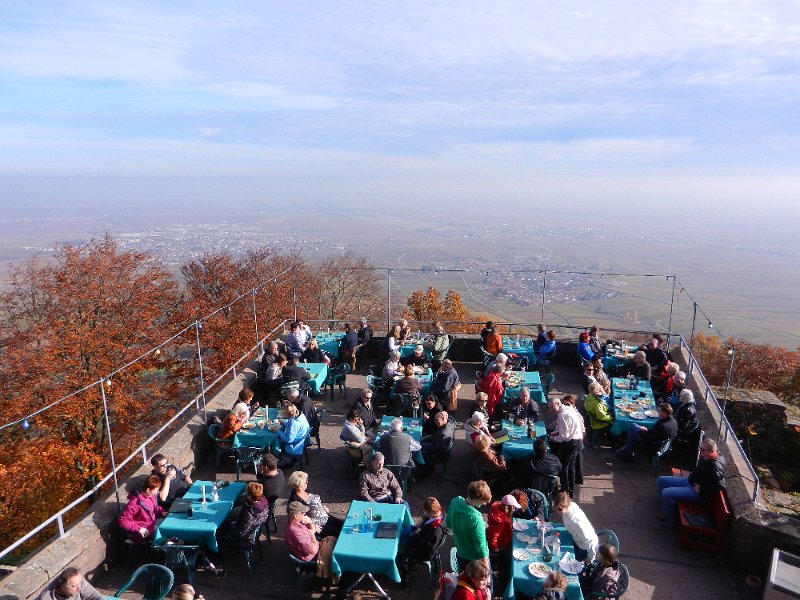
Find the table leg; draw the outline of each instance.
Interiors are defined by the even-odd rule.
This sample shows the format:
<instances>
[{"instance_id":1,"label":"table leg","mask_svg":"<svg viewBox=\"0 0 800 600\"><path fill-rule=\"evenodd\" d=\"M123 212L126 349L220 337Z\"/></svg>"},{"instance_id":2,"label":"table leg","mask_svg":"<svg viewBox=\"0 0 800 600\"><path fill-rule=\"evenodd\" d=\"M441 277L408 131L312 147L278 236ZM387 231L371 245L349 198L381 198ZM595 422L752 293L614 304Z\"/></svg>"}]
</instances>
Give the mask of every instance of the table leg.
<instances>
[{"instance_id":1,"label":"table leg","mask_svg":"<svg viewBox=\"0 0 800 600\"><path fill-rule=\"evenodd\" d=\"M387 600L391 600L390 597L383 589L375 579L371 573L362 573L355 582L348 587L344 592L340 592L341 597L347 597L358 585L365 577L369 580L376 590L379 596Z\"/></svg>"}]
</instances>

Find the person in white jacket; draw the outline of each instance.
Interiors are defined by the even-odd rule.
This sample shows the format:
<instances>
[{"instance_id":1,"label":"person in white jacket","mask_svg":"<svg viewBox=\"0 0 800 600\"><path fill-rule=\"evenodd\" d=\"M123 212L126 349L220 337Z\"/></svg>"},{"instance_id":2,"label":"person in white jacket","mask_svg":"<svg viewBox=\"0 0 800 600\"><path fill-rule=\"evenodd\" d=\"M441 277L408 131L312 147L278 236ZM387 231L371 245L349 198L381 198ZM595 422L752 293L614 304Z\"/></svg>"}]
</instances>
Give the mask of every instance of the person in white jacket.
<instances>
[{"instance_id":1,"label":"person in white jacket","mask_svg":"<svg viewBox=\"0 0 800 600\"><path fill-rule=\"evenodd\" d=\"M564 525L573 539L575 559L581 561L586 560L593 561L596 556L599 540L592 525L582 510L576 503L572 502L568 493L563 491L556 494L553 499L553 512L561 515Z\"/></svg>"}]
</instances>

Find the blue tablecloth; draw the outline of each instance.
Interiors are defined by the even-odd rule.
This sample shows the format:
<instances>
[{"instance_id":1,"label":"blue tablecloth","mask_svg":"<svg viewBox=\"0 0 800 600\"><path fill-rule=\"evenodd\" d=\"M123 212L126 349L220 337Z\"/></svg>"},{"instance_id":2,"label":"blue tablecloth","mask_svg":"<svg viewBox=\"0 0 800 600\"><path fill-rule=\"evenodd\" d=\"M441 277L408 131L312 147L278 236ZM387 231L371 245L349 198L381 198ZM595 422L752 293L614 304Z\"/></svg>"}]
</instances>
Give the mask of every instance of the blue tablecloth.
<instances>
[{"instance_id":1,"label":"blue tablecloth","mask_svg":"<svg viewBox=\"0 0 800 600\"><path fill-rule=\"evenodd\" d=\"M628 412L623 409L627 406L634 406L637 411L657 410L650 383L646 381L640 381L638 389L634 391L619 388L617 384L625 384L626 380L614 378L612 382L612 397L614 404L614 411L615 419L611 428L611 434L618 435L628 432L632 424L644 426L651 430L659 417L649 417L642 419L633 419ZM647 403L637 404L641 392L645 392Z\"/></svg>"},{"instance_id":2,"label":"blue tablecloth","mask_svg":"<svg viewBox=\"0 0 800 600\"><path fill-rule=\"evenodd\" d=\"M530 391L531 399L541 405L545 405L547 401L544 394L541 383L540 374L536 371L525 371L522 384L515 387L505 387L504 399L518 398L521 386L527 387ZM521 371L514 371L513 374L519 376L523 374Z\"/></svg>"},{"instance_id":3,"label":"blue tablecloth","mask_svg":"<svg viewBox=\"0 0 800 600\"><path fill-rule=\"evenodd\" d=\"M421 382L422 386L420 390L420 395L421 399L427 398L430 393L431 383L432 385L433 374L432 369L429 368L421 373L415 373L414 377ZM393 384L391 392L392 397L395 395L394 384Z\"/></svg>"},{"instance_id":4,"label":"blue tablecloth","mask_svg":"<svg viewBox=\"0 0 800 600\"><path fill-rule=\"evenodd\" d=\"M429 342L425 340L409 340L400 348L401 358L404 358L413 354L416 345L423 345ZM429 361L432 359L432 353L429 349L425 348L424 351Z\"/></svg>"},{"instance_id":5,"label":"blue tablecloth","mask_svg":"<svg viewBox=\"0 0 800 600\"><path fill-rule=\"evenodd\" d=\"M512 551L518 549L525 549L531 557L524 560L518 560L512 556L512 576L503 595L504 600L514 600L516 591L533 597L541 590L544 579L535 577L529 572L529 565L533 562L541 562L542 553L541 536L532 521L514 519L513 522L527 525L527 531L521 531L513 530L512 541ZM564 526L555 525L552 531L560 533L561 545L561 556L555 557L547 564L551 569L560 570L558 562L566 551L572 552L574 557L574 550L571 536ZM580 587L578 576L564 573L568 582L565 596L567 600L584 600ZM519 535L535 536L535 541L525 542L519 539Z\"/></svg>"},{"instance_id":6,"label":"blue tablecloth","mask_svg":"<svg viewBox=\"0 0 800 600\"><path fill-rule=\"evenodd\" d=\"M508 421L502 420L502 427L508 429L509 434L513 438L502 445L502 455L507 459L518 459L525 458L533 454L533 442L536 440L527 437L527 425L515 425ZM534 424L535 428L535 437L546 435L545 425L543 421L538 421ZM514 436L518 436L518 439L513 439Z\"/></svg>"},{"instance_id":7,"label":"blue tablecloth","mask_svg":"<svg viewBox=\"0 0 800 600\"><path fill-rule=\"evenodd\" d=\"M403 417L403 431L409 434L415 441L420 442L422 437L422 427L423 421L421 417L416 419L415 418ZM397 417L390 415L384 415L381 420L378 436L375 441L374 450L380 450L380 436L384 433L388 432L391 428L391 422ZM421 450L412 453L412 458L416 464L424 465L425 463ZM411 426L412 421L417 425Z\"/></svg>"},{"instance_id":8,"label":"blue tablecloth","mask_svg":"<svg viewBox=\"0 0 800 600\"><path fill-rule=\"evenodd\" d=\"M225 520L230 512L236 499L245 489L245 482L233 482L228 486L219 490L219 501L211 503L211 488L214 482L204 481L195 481L183 498L193 500L193 515L190 520L186 514L174 513L167 516L157 528L153 541L156 546L173 537L179 538L188 544L196 544L203 542L210 551L218 551L216 536L217 529ZM201 502L203 485L205 486L207 502L204 506Z\"/></svg>"},{"instance_id":9,"label":"blue tablecloth","mask_svg":"<svg viewBox=\"0 0 800 600\"><path fill-rule=\"evenodd\" d=\"M318 333L315 337L320 348L326 353L333 358L338 358L338 351L339 341L344 337L344 333Z\"/></svg>"},{"instance_id":10,"label":"blue tablecloth","mask_svg":"<svg viewBox=\"0 0 800 600\"><path fill-rule=\"evenodd\" d=\"M280 455L280 447L276 433L271 431L266 425L263 429L257 425L250 429L242 429L234 435L233 448L244 447L268 448L269 452L276 456ZM267 419L273 421L277 418L278 413L278 409L274 408L270 408L265 412L261 408L256 414L251 416L249 423L256 423L260 420Z\"/></svg>"},{"instance_id":11,"label":"blue tablecloth","mask_svg":"<svg viewBox=\"0 0 800 600\"><path fill-rule=\"evenodd\" d=\"M414 526L406 504L395 504L353 501L350 506L342 531L333 550L331 561L331 571L338 576L344 571L359 573L384 574L394 581L399 583L401 579L395 560L399 546L400 534L402 530ZM375 522L368 533L353 533L353 527L360 523L362 512L370 507L375 515L380 515L383 522L397 523L399 529L397 539L375 538Z\"/></svg>"},{"instance_id":12,"label":"blue tablecloth","mask_svg":"<svg viewBox=\"0 0 800 600\"><path fill-rule=\"evenodd\" d=\"M639 348L637 347L626 344L624 350L619 346L615 346L607 345L605 351L605 355L603 359L603 368L606 372L611 368L620 366L632 358L633 353Z\"/></svg>"},{"instance_id":13,"label":"blue tablecloth","mask_svg":"<svg viewBox=\"0 0 800 600\"><path fill-rule=\"evenodd\" d=\"M322 393L322 387L328 374L328 365L325 363L301 363L301 366L309 372L312 378L307 382L311 388L311 392L318 395Z\"/></svg>"},{"instance_id":14,"label":"blue tablecloth","mask_svg":"<svg viewBox=\"0 0 800 600\"><path fill-rule=\"evenodd\" d=\"M516 337L503 337L503 353L527 357L529 362L529 367L532 367L536 365L536 353L533 344L533 340L530 338L520 338L518 343Z\"/></svg>"}]
</instances>

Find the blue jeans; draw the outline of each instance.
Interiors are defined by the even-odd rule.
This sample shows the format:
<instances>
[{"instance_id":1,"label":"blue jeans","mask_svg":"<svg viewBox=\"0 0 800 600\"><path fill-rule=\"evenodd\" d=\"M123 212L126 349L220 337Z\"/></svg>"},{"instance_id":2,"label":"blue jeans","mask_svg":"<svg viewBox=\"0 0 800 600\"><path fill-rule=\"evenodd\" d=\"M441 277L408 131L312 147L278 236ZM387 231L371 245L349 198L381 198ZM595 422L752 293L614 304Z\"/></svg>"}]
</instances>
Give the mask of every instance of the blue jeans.
<instances>
[{"instance_id":1,"label":"blue jeans","mask_svg":"<svg viewBox=\"0 0 800 600\"><path fill-rule=\"evenodd\" d=\"M657 482L661 503L661 511L671 519L675 518L677 511L677 502L682 501L695 502L699 502L699 495L689 482L687 478L668 476L662 476L658 478Z\"/></svg>"},{"instance_id":2,"label":"blue jeans","mask_svg":"<svg viewBox=\"0 0 800 600\"><path fill-rule=\"evenodd\" d=\"M624 452L632 456L635 452L636 446L640 439L641 434L641 430L636 425L632 425L627 434L624 448Z\"/></svg>"}]
</instances>

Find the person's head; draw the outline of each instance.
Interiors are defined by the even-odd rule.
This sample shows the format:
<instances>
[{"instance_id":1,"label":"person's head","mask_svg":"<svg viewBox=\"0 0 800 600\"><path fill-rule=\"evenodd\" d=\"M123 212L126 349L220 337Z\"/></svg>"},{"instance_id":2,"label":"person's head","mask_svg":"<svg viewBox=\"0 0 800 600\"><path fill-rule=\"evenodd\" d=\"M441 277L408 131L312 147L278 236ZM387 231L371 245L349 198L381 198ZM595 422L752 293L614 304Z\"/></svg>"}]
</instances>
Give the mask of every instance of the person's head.
<instances>
[{"instance_id":1,"label":"person's head","mask_svg":"<svg viewBox=\"0 0 800 600\"><path fill-rule=\"evenodd\" d=\"M238 419L242 420L246 420L249 416L249 410L248 405L242 402L238 402L233 406L232 412Z\"/></svg>"},{"instance_id":2,"label":"person's head","mask_svg":"<svg viewBox=\"0 0 800 600\"><path fill-rule=\"evenodd\" d=\"M601 385L597 383L592 383L588 386L588 390L590 394L598 398L603 395L604 391Z\"/></svg>"},{"instance_id":3,"label":"person's head","mask_svg":"<svg viewBox=\"0 0 800 600\"><path fill-rule=\"evenodd\" d=\"M347 413L346 420L352 423L357 423L361 418L360 414L357 410L353 409L352 409Z\"/></svg>"},{"instance_id":4,"label":"person's head","mask_svg":"<svg viewBox=\"0 0 800 600\"><path fill-rule=\"evenodd\" d=\"M383 453L379 452L375 452L372 456L369 461L370 467L373 471L378 472L383 468L385 460Z\"/></svg>"},{"instance_id":5,"label":"person's head","mask_svg":"<svg viewBox=\"0 0 800 600\"><path fill-rule=\"evenodd\" d=\"M414 366L411 364L406 364L404 368L404 375L407 377L413 377L414 375Z\"/></svg>"},{"instance_id":6,"label":"person's head","mask_svg":"<svg viewBox=\"0 0 800 600\"><path fill-rule=\"evenodd\" d=\"M365 317L361 317L359 320L360 327L362 328L367 326L368 322L366 318Z\"/></svg>"},{"instance_id":7,"label":"person's head","mask_svg":"<svg viewBox=\"0 0 800 600\"><path fill-rule=\"evenodd\" d=\"M677 384L681 385L685 385L686 380L686 376L685 372L681 371L677 371L673 377L674 382Z\"/></svg>"},{"instance_id":8,"label":"person's head","mask_svg":"<svg viewBox=\"0 0 800 600\"><path fill-rule=\"evenodd\" d=\"M474 447L477 452L483 453L487 452L491 444L491 440L490 436L483 434L477 436L473 443Z\"/></svg>"},{"instance_id":9,"label":"person's head","mask_svg":"<svg viewBox=\"0 0 800 600\"><path fill-rule=\"evenodd\" d=\"M297 323L298 325L298 329L302 330L306 327L303 321L304 320L298 319Z\"/></svg>"},{"instance_id":10,"label":"person's head","mask_svg":"<svg viewBox=\"0 0 800 600\"><path fill-rule=\"evenodd\" d=\"M708 458L712 458L718 451L718 447L716 441L710 438L705 437L699 447L701 458L707 459Z\"/></svg>"},{"instance_id":11,"label":"person's head","mask_svg":"<svg viewBox=\"0 0 800 600\"><path fill-rule=\"evenodd\" d=\"M633 355L633 360L636 365L641 365L645 363L646 361L646 355L644 351L638 351Z\"/></svg>"},{"instance_id":12,"label":"person's head","mask_svg":"<svg viewBox=\"0 0 800 600\"><path fill-rule=\"evenodd\" d=\"M566 394L568 395L563 396L561 400L561 403L565 406L569 406L574 408L576 404L576 400L574 396L570 394Z\"/></svg>"},{"instance_id":13,"label":"person's head","mask_svg":"<svg viewBox=\"0 0 800 600\"><path fill-rule=\"evenodd\" d=\"M300 360L300 356L294 354L289 358L290 362L294 365L299 365Z\"/></svg>"},{"instance_id":14,"label":"person's head","mask_svg":"<svg viewBox=\"0 0 800 600\"><path fill-rule=\"evenodd\" d=\"M444 371L448 371L452 369L453 367L452 361L450 359L446 359L442 361L441 365L441 369Z\"/></svg>"},{"instance_id":15,"label":"person's head","mask_svg":"<svg viewBox=\"0 0 800 600\"><path fill-rule=\"evenodd\" d=\"M556 339L556 335L555 331L551 329L546 333L548 340L554 341Z\"/></svg>"},{"instance_id":16,"label":"person's head","mask_svg":"<svg viewBox=\"0 0 800 600\"><path fill-rule=\"evenodd\" d=\"M261 462L265 470L269 473L273 473L278 470L278 460L276 456L270 453L265 453L267 454L262 455Z\"/></svg>"},{"instance_id":17,"label":"person's head","mask_svg":"<svg viewBox=\"0 0 800 600\"><path fill-rule=\"evenodd\" d=\"M59 574L55 581L56 587L61 595L68 597L77 597L80 591L83 580L83 577L80 571L74 567L68 567Z\"/></svg>"},{"instance_id":18,"label":"person's head","mask_svg":"<svg viewBox=\"0 0 800 600\"><path fill-rule=\"evenodd\" d=\"M173 600L195 600L196 594L195 589L189 584L181 584L173 588L172 592L172 596Z\"/></svg>"},{"instance_id":19,"label":"person's head","mask_svg":"<svg viewBox=\"0 0 800 600\"><path fill-rule=\"evenodd\" d=\"M290 522L299 522L309 510L309 506L301 502L297 501L293 501L288 503L287 509L288 517Z\"/></svg>"},{"instance_id":20,"label":"person's head","mask_svg":"<svg viewBox=\"0 0 800 600\"><path fill-rule=\"evenodd\" d=\"M401 326L398 324L394 324L390 332L390 337L398 338L401 334Z\"/></svg>"},{"instance_id":21,"label":"person's head","mask_svg":"<svg viewBox=\"0 0 800 600\"><path fill-rule=\"evenodd\" d=\"M539 323L537 326L537 332L540 333L544 333L546 329L545 325L543 323Z\"/></svg>"},{"instance_id":22,"label":"person's head","mask_svg":"<svg viewBox=\"0 0 800 600\"><path fill-rule=\"evenodd\" d=\"M561 399L557 398L549 398L547 404L549 412L558 413L562 410L562 406Z\"/></svg>"},{"instance_id":23,"label":"person's head","mask_svg":"<svg viewBox=\"0 0 800 600\"><path fill-rule=\"evenodd\" d=\"M595 373L601 371L603 366L603 359L601 355L597 354L593 357L592 361L592 365L594 368Z\"/></svg>"},{"instance_id":24,"label":"person's head","mask_svg":"<svg viewBox=\"0 0 800 600\"><path fill-rule=\"evenodd\" d=\"M529 503L528 498L526 493L520 489L513 489L510 493L520 505L520 510L527 510Z\"/></svg>"},{"instance_id":25,"label":"person's head","mask_svg":"<svg viewBox=\"0 0 800 600\"><path fill-rule=\"evenodd\" d=\"M401 356L401 355L400 351L395 350L390 353L390 357L391 361L395 363L399 361Z\"/></svg>"},{"instance_id":26,"label":"person's head","mask_svg":"<svg viewBox=\"0 0 800 600\"><path fill-rule=\"evenodd\" d=\"M472 415L470 420L473 426L477 428L482 427L485 421L485 416L483 412L479 411L475 411Z\"/></svg>"},{"instance_id":27,"label":"person's head","mask_svg":"<svg viewBox=\"0 0 800 600\"><path fill-rule=\"evenodd\" d=\"M154 467L154 471L161 475L166 474L169 461L164 454L158 453L151 457L150 463Z\"/></svg>"},{"instance_id":28,"label":"person's head","mask_svg":"<svg viewBox=\"0 0 800 600\"><path fill-rule=\"evenodd\" d=\"M613 565L617 558L617 550L613 545L604 543L598 546L598 552L601 564L604 568Z\"/></svg>"},{"instance_id":29,"label":"person's head","mask_svg":"<svg viewBox=\"0 0 800 600\"><path fill-rule=\"evenodd\" d=\"M303 471L294 471L289 477L288 482L291 487L296 491L301 489L307 487L308 481L308 474Z\"/></svg>"},{"instance_id":30,"label":"person's head","mask_svg":"<svg viewBox=\"0 0 800 600\"><path fill-rule=\"evenodd\" d=\"M308 343L307 349L314 350L318 348L318 343L316 339L317 338L311 338Z\"/></svg>"},{"instance_id":31,"label":"person's head","mask_svg":"<svg viewBox=\"0 0 800 600\"><path fill-rule=\"evenodd\" d=\"M477 407L485 407L488 402L488 395L484 392L477 392L475 402Z\"/></svg>"},{"instance_id":32,"label":"person's head","mask_svg":"<svg viewBox=\"0 0 800 600\"><path fill-rule=\"evenodd\" d=\"M146 493L151 494L155 494L157 490L159 490L162 484L160 477L157 475L153 474L150 475L143 481L142 488Z\"/></svg>"},{"instance_id":33,"label":"person's head","mask_svg":"<svg viewBox=\"0 0 800 600\"><path fill-rule=\"evenodd\" d=\"M361 390L361 397L362 401L365 405L370 403L373 396L373 392L370 388L366 388Z\"/></svg>"},{"instance_id":34,"label":"person's head","mask_svg":"<svg viewBox=\"0 0 800 600\"><path fill-rule=\"evenodd\" d=\"M436 406L437 402L437 398L435 396L431 394L425 400L425 405L428 410L432 409Z\"/></svg>"},{"instance_id":35,"label":"person's head","mask_svg":"<svg viewBox=\"0 0 800 600\"><path fill-rule=\"evenodd\" d=\"M660 347L664 342L664 336L659 333L654 333L652 336L648 345L652 349Z\"/></svg>"},{"instance_id":36,"label":"person's head","mask_svg":"<svg viewBox=\"0 0 800 600\"><path fill-rule=\"evenodd\" d=\"M290 329L292 332L296 332L298 330L298 326L299 326L297 321L294 321L290 323Z\"/></svg>"},{"instance_id":37,"label":"person's head","mask_svg":"<svg viewBox=\"0 0 800 600\"><path fill-rule=\"evenodd\" d=\"M560 491L555 494L552 501L552 507L554 512L559 513L563 513L569 508L571 501L569 494L565 491Z\"/></svg>"},{"instance_id":38,"label":"person's head","mask_svg":"<svg viewBox=\"0 0 800 600\"><path fill-rule=\"evenodd\" d=\"M416 345L414 348L414 355L418 357L420 357L423 355L424 349L422 345Z\"/></svg>"},{"instance_id":39,"label":"person's head","mask_svg":"<svg viewBox=\"0 0 800 600\"><path fill-rule=\"evenodd\" d=\"M594 374L595 367L593 362L588 362L584 364L583 369L584 374L591 376L595 375Z\"/></svg>"},{"instance_id":40,"label":"person's head","mask_svg":"<svg viewBox=\"0 0 800 600\"><path fill-rule=\"evenodd\" d=\"M523 405L527 405L530 401L530 389L524 386L520 388L519 397L518 395L520 401Z\"/></svg>"},{"instance_id":41,"label":"person's head","mask_svg":"<svg viewBox=\"0 0 800 600\"><path fill-rule=\"evenodd\" d=\"M400 322L400 325L402 329L407 329L409 326L409 324L407 320L406 319L402 319Z\"/></svg>"},{"instance_id":42,"label":"person's head","mask_svg":"<svg viewBox=\"0 0 800 600\"><path fill-rule=\"evenodd\" d=\"M666 402L661 402L658 406L659 415L660 419L669 419L673 414L673 410L671 405Z\"/></svg>"},{"instance_id":43,"label":"person's head","mask_svg":"<svg viewBox=\"0 0 800 600\"><path fill-rule=\"evenodd\" d=\"M599 333L599 328L595 325L590 328L589 333L590 337L597 337Z\"/></svg>"},{"instance_id":44,"label":"person's head","mask_svg":"<svg viewBox=\"0 0 800 600\"><path fill-rule=\"evenodd\" d=\"M256 502L260 500L263 496L263 485L258 482L252 481L247 484L247 495L248 499L252 502Z\"/></svg>"},{"instance_id":45,"label":"person's head","mask_svg":"<svg viewBox=\"0 0 800 600\"><path fill-rule=\"evenodd\" d=\"M345 323L343 326L343 330L347 333L349 333L351 330L351 326L349 323Z\"/></svg>"},{"instance_id":46,"label":"person's head","mask_svg":"<svg viewBox=\"0 0 800 600\"><path fill-rule=\"evenodd\" d=\"M508 356L505 354L501 352L496 355L495 359L495 363L498 364L505 366L507 364L508 360Z\"/></svg>"},{"instance_id":47,"label":"person's head","mask_svg":"<svg viewBox=\"0 0 800 600\"><path fill-rule=\"evenodd\" d=\"M481 506L491 502L491 491L489 485L484 480L478 480L470 483L467 489L467 500L474 504Z\"/></svg>"},{"instance_id":48,"label":"person's head","mask_svg":"<svg viewBox=\"0 0 800 600\"><path fill-rule=\"evenodd\" d=\"M278 345L276 341L270 341L267 347L267 350L269 354L277 354L278 352Z\"/></svg>"},{"instance_id":49,"label":"person's head","mask_svg":"<svg viewBox=\"0 0 800 600\"><path fill-rule=\"evenodd\" d=\"M448 413L445 411L441 411L435 415L434 420L436 426L440 428L445 426L448 421Z\"/></svg>"},{"instance_id":50,"label":"person's head","mask_svg":"<svg viewBox=\"0 0 800 600\"><path fill-rule=\"evenodd\" d=\"M522 508L521 504L517 500L514 495L510 494L502 496L501 503L505 512L510 515L516 510L518 510Z\"/></svg>"},{"instance_id":51,"label":"person's head","mask_svg":"<svg viewBox=\"0 0 800 600\"><path fill-rule=\"evenodd\" d=\"M291 387L287 392L287 400L292 403L297 403L299 400L300 392L298 387Z\"/></svg>"},{"instance_id":52,"label":"person's head","mask_svg":"<svg viewBox=\"0 0 800 600\"><path fill-rule=\"evenodd\" d=\"M286 355L282 353L280 355L279 353L277 360L277 364L281 367L285 367L288 363L288 359Z\"/></svg>"},{"instance_id":53,"label":"person's head","mask_svg":"<svg viewBox=\"0 0 800 600\"><path fill-rule=\"evenodd\" d=\"M487 321L485 325L485 327L487 330L491 330L494 328L494 324L493 321Z\"/></svg>"},{"instance_id":54,"label":"person's head","mask_svg":"<svg viewBox=\"0 0 800 600\"><path fill-rule=\"evenodd\" d=\"M693 392L689 389L685 389L680 392L679 399L682 404L686 404L694 402Z\"/></svg>"},{"instance_id":55,"label":"person's head","mask_svg":"<svg viewBox=\"0 0 800 600\"><path fill-rule=\"evenodd\" d=\"M403 428L403 421L401 418L397 418L392 420L391 425L391 430L397 432L401 432Z\"/></svg>"},{"instance_id":56,"label":"person's head","mask_svg":"<svg viewBox=\"0 0 800 600\"><path fill-rule=\"evenodd\" d=\"M430 518L434 518L440 516L442 513L442 507L439 501L434 497L428 497L423 504L423 511L426 516Z\"/></svg>"},{"instance_id":57,"label":"person's head","mask_svg":"<svg viewBox=\"0 0 800 600\"><path fill-rule=\"evenodd\" d=\"M245 404L249 405L251 401L254 396L254 394L252 390L248 388L243 388L238 395L238 401Z\"/></svg>"},{"instance_id":58,"label":"person's head","mask_svg":"<svg viewBox=\"0 0 800 600\"><path fill-rule=\"evenodd\" d=\"M298 416L299 412L297 408L294 404L289 403L282 407L280 412L280 416L284 418L290 419L294 418Z\"/></svg>"},{"instance_id":59,"label":"person's head","mask_svg":"<svg viewBox=\"0 0 800 600\"><path fill-rule=\"evenodd\" d=\"M496 362L493 366L492 369L493 372L498 374L502 374L505 370L505 363Z\"/></svg>"},{"instance_id":60,"label":"person's head","mask_svg":"<svg viewBox=\"0 0 800 600\"><path fill-rule=\"evenodd\" d=\"M562 573L554 571L551 571L544 580L543 585L543 589L557 589L562 591L565 591L567 587L567 577Z\"/></svg>"},{"instance_id":61,"label":"person's head","mask_svg":"<svg viewBox=\"0 0 800 600\"><path fill-rule=\"evenodd\" d=\"M490 568L481 560L474 560L467 564L465 568L464 573L472 582L476 589L488 589L491 573Z\"/></svg>"},{"instance_id":62,"label":"person's head","mask_svg":"<svg viewBox=\"0 0 800 600\"><path fill-rule=\"evenodd\" d=\"M678 363L668 362L666 367L665 369L667 373L669 376L673 376L677 373L678 373L680 369Z\"/></svg>"},{"instance_id":63,"label":"person's head","mask_svg":"<svg viewBox=\"0 0 800 600\"><path fill-rule=\"evenodd\" d=\"M546 456L548 449L548 445L547 441L545 437L540 437L535 440L533 445L534 451L534 455L538 458L543 458Z\"/></svg>"},{"instance_id":64,"label":"person's head","mask_svg":"<svg viewBox=\"0 0 800 600\"><path fill-rule=\"evenodd\" d=\"M588 343L589 341L589 337L590 337L588 332L581 332L579 336L579 341L583 343Z\"/></svg>"}]
</instances>

